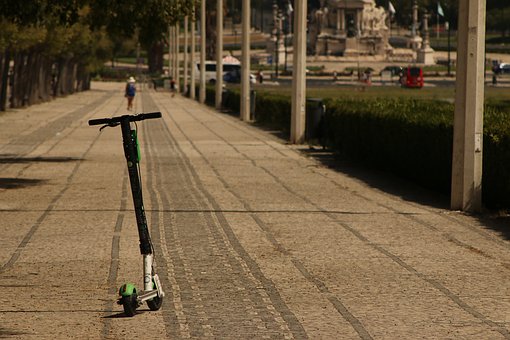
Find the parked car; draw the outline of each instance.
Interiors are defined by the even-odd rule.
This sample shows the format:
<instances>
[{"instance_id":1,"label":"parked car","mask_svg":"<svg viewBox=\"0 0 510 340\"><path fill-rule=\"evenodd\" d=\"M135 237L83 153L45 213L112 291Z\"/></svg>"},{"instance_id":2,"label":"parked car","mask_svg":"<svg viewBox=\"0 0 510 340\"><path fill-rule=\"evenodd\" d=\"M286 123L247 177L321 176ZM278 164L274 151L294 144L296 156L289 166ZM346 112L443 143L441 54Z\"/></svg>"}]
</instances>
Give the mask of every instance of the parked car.
<instances>
[{"instance_id":1,"label":"parked car","mask_svg":"<svg viewBox=\"0 0 510 340\"><path fill-rule=\"evenodd\" d=\"M494 73L499 74L510 74L510 64L506 63L499 63L497 66L493 67L493 69Z\"/></svg>"},{"instance_id":2,"label":"parked car","mask_svg":"<svg viewBox=\"0 0 510 340\"><path fill-rule=\"evenodd\" d=\"M400 66L396 66L392 65L390 66L386 66L380 73L381 76L383 73L384 72L390 72L391 76L401 76L403 71L403 68Z\"/></svg>"},{"instance_id":3,"label":"parked car","mask_svg":"<svg viewBox=\"0 0 510 340\"><path fill-rule=\"evenodd\" d=\"M241 71L238 69L234 69L224 74L223 79L225 82L230 83L240 83L241 81ZM256 76L252 74L250 74L250 83L255 84L256 82Z\"/></svg>"},{"instance_id":4,"label":"parked car","mask_svg":"<svg viewBox=\"0 0 510 340\"><path fill-rule=\"evenodd\" d=\"M420 67L412 66L403 69L402 75L400 78L400 82L402 87L415 88L422 88L424 84L423 69Z\"/></svg>"},{"instance_id":5,"label":"parked car","mask_svg":"<svg viewBox=\"0 0 510 340\"><path fill-rule=\"evenodd\" d=\"M216 84L216 61L205 61L205 75L206 83L211 84ZM234 71L238 70L240 73L241 65L236 63L223 63L223 76L228 73ZM201 66L199 62L195 63L196 70L195 75L195 79L198 81L200 77Z\"/></svg>"}]
</instances>

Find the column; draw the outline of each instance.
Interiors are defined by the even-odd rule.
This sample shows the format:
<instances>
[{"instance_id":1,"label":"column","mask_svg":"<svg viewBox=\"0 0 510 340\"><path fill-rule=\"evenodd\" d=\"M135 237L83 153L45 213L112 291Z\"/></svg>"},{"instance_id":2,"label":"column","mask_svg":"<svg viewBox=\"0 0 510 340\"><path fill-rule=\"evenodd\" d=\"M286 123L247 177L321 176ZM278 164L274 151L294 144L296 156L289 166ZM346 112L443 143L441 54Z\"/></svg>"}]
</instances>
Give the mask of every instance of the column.
<instances>
[{"instance_id":1,"label":"column","mask_svg":"<svg viewBox=\"0 0 510 340\"><path fill-rule=\"evenodd\" d=\"M241 81L241 106L240 110L241 114L241 119L244 121L250 121L250 25L250 0L242 0L242 51L241 70L242 74Z\"/></svg>"},{"instance_id":2,"label":"column","mask_svg":"<svg viewBox=\"0 0 510 340\"><path fill-rule=\"evenodd\" d=\"M216 13L217 14L216 29L217 36L216 37L216 84L215 88L216 92L215 101L215 107L220 110L222 106L222 98L223 76L223 65L222 61L223 49L223 0L217 0L217 4Z\"/></svg>"},{"instance_id":3,"label":"column","mask_svg":"<svg viewBox=\"0 0 510 340\"><path fill-rule=\"evenodd\" d=\"M184 82L183 92L186 92L188 89L188 69L189 71L188 65L189 61L188 54L189 53L188 48L188 38L189 24L189 20L188 16L184 16L184 43L183 70L183 84Z\"/></svg>"},{"instance_id":4,"label":"column","mask_svg":"<svg viewBox=\"0 0 510 340\"><path fill-rule=\"evenodd\" d=\"M303 143L305 135L306 109L306 25L307 7L305 1L295 1L294 21L293 56L292 97L290 142L296 144Z\"/></svg>"},{"instance_id":5,"label":"column","mask_svg":"<svg viewBox=\"0 0 510 340\"><path fill-rule=\"evenodd\" d=\"M200 26L200 66L201 64L200 72L199 95L199 102L203 104L205 101L206 96L205 79L205 64L206 42L206 0L201 0Z\"/></svg>"},{"instance_id":6,"label":"column","mask_svg":"<svg viewBox=\"0 0 510 340\"><path fill-rule=\"evenodd\" d=\"M482 205L481 197L482 189L482 163L483 141L484 68L485 34L485 22L486 4L485 0L460 0L459 7L457 69L454 123L451 198L451 208L455 210L459 209L470 212L480 212Z\"/></svg>"},{"instance_id":7,"label":"column","mask_svg":"<svg viewBox=\"0 0 510 340\"><path fill-rule=\"evenodd\" d=\"M195 2L192 3L193 9L192 7L191 28L191 45L190 66L191 70L190 75L190 98L195 100L195 86L196 68L195 63L196 65L196 58L195 54L196 48L196 19Z\"/></svg>"}]
</instances>

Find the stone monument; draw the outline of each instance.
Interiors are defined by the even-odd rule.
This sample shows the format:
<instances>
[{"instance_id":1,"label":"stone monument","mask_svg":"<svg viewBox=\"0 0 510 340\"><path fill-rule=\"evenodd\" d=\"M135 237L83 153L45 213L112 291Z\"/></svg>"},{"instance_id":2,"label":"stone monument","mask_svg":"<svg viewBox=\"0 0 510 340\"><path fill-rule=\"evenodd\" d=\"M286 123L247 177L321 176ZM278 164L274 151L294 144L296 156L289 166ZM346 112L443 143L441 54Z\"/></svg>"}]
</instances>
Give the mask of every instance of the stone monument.
<instances>
[{"instance_id":1,"label":"stone monument","mask_svg":"<svg viewBox=\"0 0 510 340\"><path fill-rule=\"evenodd\" d=\"M377 7L374 0L320 0L320 8L314 10L310 13L309 38L311 51L317 55L354 56L378 56L385 58L393 51L388 41L390 31L386 25L386 11L381 7Z\"/></svg>"}]
</instances>

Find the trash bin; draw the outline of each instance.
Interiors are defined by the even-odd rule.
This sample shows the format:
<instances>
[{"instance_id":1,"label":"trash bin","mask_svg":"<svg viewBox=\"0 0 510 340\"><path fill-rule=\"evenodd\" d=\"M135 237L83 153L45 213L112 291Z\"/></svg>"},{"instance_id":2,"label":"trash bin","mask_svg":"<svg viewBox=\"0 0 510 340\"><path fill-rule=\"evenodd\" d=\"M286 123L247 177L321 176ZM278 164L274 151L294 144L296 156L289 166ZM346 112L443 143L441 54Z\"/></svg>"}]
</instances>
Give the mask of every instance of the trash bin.
<instances>
[{"instance_id":1,"label":"trash bin","mask_svg":"<svg viewBox=\"0 0 510 340\"><path fill-rule=\"evenodd\" d=\"M252 89L251 91L250 89L250 120L253 121L255 120L256 99L256 91Z\"/></svg>"},{"instance_id":2,"label":"trash bin","mask_svg":"<svg viewBox=\"0 0 510 340\"><path fill-rule=\"evenodd\" d=\"M231 92L228 89L224 88L222 88L221 106L223 110L224 109L228 107L229 94Z\"/></svg>"},{"instance_id":3,"label":"trash bin","mask_svg":"<svg viewBox=\"0 0 510 340\"><path fill-rule=\"evenodd\" d=\"M309 141L313 139L321 139L323 133L322 122L324 118L325 112L325 106L322 98L308 98L307 101L306 118L305 135L305 139Z\"/></svg>"}]
</instances>

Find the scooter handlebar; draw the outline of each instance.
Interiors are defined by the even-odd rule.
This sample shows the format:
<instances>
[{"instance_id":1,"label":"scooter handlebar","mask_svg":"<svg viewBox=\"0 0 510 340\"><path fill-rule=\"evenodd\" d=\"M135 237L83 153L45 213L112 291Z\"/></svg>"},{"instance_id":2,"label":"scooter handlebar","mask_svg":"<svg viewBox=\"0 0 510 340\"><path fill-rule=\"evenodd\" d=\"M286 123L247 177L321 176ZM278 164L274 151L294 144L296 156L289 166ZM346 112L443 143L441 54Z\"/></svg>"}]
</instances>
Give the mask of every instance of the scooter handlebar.
<instances>
[{"instance_id":1,"label":"scooter handlebar","mask_svg":"<svg viewBox=\"0 0 510 340\"><path fill-rule=\"evenodd\" d=\"M148 113L141 113L136 115L130 116L134 118L131 120L130 118L130 121L137 121L146 119L150 119L161 118L162 116L161 112L152 112Z\"/></svg>"},{"instance_id":2,"label":"scooter handlebar","mask_svg":"<svg viewBox=\"0 0 510 340\"><path fill-rule=\"evenodd\" d=\"M135 121L139 121L147 119L161 118L162 116L161 112L152 112L148 113L143 113L132 115L127 115L119 116L108 118L93 119L88 121L89 126L96 125L106 125L118 123L125 119L129 120L131 122Z\"/></svg>"}]
</instances>

